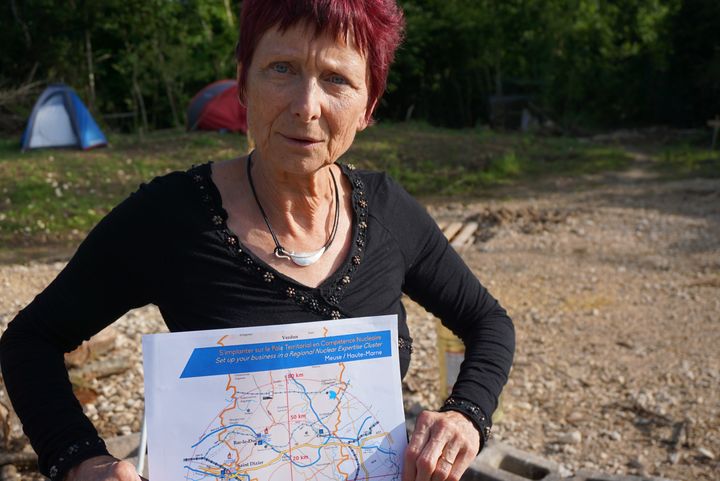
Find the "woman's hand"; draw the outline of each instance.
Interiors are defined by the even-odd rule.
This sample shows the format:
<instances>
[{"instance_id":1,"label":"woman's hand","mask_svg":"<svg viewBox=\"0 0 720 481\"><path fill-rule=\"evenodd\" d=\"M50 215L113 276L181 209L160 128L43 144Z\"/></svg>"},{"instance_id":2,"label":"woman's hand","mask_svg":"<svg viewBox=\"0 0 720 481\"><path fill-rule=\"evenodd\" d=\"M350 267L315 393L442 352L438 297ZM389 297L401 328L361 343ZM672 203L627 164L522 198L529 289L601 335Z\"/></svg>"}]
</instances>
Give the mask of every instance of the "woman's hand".
<instances>
[{"instance_id":1,"label":"woman's hand","mask_svg":"<svg viewBox=\"0 0 720 481\"><path fill-rule=\"evenodd\" d=\"M403 481L458 481L478 452L480 445L480 435L472 422L461 413L453 411L441 412L423 411L418 417L414 431L405 454Z\"/></svg>"},{"instance_id":2,"label":"woman's hand","mask_svg":"<svg viewBox=\"0 0 720 481\"><path fill-rule=\"evenodd\" d=\"M129 462L119 460L111 456L103 455L90 458L82 462L68 471L63 481L149 481L144 478L139 476L134 466Z\"/></svg>"}]
</instances>

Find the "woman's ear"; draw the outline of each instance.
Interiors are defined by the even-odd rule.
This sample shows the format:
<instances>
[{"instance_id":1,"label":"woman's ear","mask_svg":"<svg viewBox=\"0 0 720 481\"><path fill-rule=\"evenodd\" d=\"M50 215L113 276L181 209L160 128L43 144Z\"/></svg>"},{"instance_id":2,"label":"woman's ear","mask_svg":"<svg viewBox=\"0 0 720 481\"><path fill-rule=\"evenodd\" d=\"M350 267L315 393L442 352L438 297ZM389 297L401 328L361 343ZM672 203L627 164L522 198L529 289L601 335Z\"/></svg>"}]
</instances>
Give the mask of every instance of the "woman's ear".
<instances>
[{"instance_id":1,"label":"woman's ear","mask_svg":"<svg viewBox=\"0 0 720 481\"><path fill-rule=\"evenodd\" d=\"M373 113L377 103L377 100L372 103L373 104L368 105L366 109L364 110L362 115L359 119L357 129L358 132L362 131L368 127L372 122L372 111Z\"/></svg>"}]
</instances>

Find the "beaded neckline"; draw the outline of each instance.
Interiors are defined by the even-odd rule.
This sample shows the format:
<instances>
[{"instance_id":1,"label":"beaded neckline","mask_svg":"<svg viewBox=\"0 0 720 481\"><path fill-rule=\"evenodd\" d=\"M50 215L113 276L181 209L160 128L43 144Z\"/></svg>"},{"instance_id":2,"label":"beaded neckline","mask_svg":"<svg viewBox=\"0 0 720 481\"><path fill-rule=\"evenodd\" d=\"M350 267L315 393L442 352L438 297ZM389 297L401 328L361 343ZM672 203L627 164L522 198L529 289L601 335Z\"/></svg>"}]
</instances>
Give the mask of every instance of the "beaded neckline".
<instances>
[{"instance_id":1,"label":"beaded neckline","mask_svg":"<svg viewBox=\"0 0 720 481\"><path fill-rule=\"evenodd\" d=\"M261 282L273 285L280 293L305 309L329 318L337 319L348 316L339 305L346 289L362 263L367 236L368 203L364 190L364 182L357 176L353 164L339 165L344 175L348 177L352 187L353 227L351 247L342 265L318 286L314 288L305 285L277 271L257 257L242 244L236 234L231 231L227 225L228 214L222 206L222 199L219 191L211 178L211 162L194 167L187 172L198 190L203 204L208 212L212 225L220 234L223 242L240 267L251 273Z\"/></svg>"}]
</instances>

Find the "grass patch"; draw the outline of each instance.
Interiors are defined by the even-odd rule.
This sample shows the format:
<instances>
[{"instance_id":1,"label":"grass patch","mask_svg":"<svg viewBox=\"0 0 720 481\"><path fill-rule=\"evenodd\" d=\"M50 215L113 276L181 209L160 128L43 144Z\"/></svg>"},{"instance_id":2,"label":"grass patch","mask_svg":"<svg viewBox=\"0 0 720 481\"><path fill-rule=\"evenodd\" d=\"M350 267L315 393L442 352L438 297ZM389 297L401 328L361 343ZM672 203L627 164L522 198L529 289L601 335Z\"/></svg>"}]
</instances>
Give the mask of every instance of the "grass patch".
<instances>
[{"instance_id":1,"label":"grass patch","mask_svg":"<svg viewBox=\"0 0 720 481\"><path fill-rule=\"evenodd\" d=\"M69 149L48 149L20 152L18 139L0 139L0 245L4 248L42 244L66 245L75 243L113 207L137 188L154 177L175 170L185 170L193 164L229 158L245 151L246 139L242 136L226 134L203 133L199 134L174 130L156 132L141 139L134 135L110 136L110 147L83 152Z\"/></svg>"},{"instance_id":2,"label":"grass patch","mask_svg":"<svg viewBox=\"0 0 720 481\"><path fill-rule=\"evenodd\" d=\"M406 123L378 125L361 133L345 158L363 168L387 171L411 193L418 196L472 196L486 192L494 186L550 175L579 175L624 168L631 161L621 148L605 146L568 138L552 138L516 133L499 133L484 129L454 130L430 127L424 124Z\"/></svg>"},{"instance_id":3,"label":"grass patch","mask_svg":"<svg viewBox=\"0 0 720 481\"><path fill-rule=\"evenodd\" d=\"M720 150L710 151L707 146L700 146L694 143L683 143L664 148L657 157L658 160L657 165L660 172L669 176L698 177L720 177Z\"/></svg>"},{"instance_id":4,"label":"grass patch","mask_svg":"<svg viewBox=\"0 0 720 481\"><path fill-rule=\"evenodd\" d=\"M155 131L141 139L136 135L112 135L109 147L85 152L67 149L49 149L20 153L18 139L0 139L0 251L24 246L53 245L75 245L101 217L144 182L173 170L184 170L195 164L232 158L246 152L247 144L245 136L211 133L188 133L179 130ZM422 123L378 124L361 133L342 161L355 163L358 167L386 171L416 196L476 196L487 192L495 186L550 175L575 175L622 168L629 161L620 148L607 147L572 139L493 132L481 129L452 130L432 127Z\"/></svg>"}]
</instances>

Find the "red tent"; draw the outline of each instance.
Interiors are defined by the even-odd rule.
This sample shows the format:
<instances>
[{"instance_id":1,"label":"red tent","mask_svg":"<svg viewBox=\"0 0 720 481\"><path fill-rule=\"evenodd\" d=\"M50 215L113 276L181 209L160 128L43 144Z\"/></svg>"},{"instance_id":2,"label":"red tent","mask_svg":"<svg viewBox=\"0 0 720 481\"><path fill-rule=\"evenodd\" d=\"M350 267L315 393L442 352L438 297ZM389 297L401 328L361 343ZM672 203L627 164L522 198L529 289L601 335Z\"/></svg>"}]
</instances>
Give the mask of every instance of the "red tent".
<instances>
[{"instance_id":1,"label":"red tent","mask_svg":"<svg viewBox=\"0 0 720 481\"><path fill-rule=\"evenodd\" d=\"M239 132L245 133L247 129L246 109L239 103L237 92L237 84L235 80L226 79L214 82L198 92L189 103L187 114L188 124L188 130L213 130Z\"/></svg>"}]
</instances>

